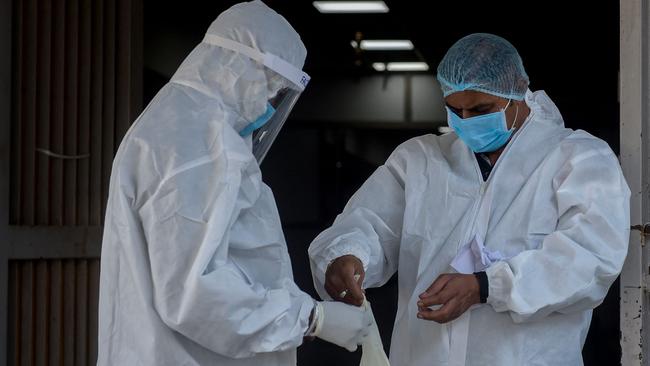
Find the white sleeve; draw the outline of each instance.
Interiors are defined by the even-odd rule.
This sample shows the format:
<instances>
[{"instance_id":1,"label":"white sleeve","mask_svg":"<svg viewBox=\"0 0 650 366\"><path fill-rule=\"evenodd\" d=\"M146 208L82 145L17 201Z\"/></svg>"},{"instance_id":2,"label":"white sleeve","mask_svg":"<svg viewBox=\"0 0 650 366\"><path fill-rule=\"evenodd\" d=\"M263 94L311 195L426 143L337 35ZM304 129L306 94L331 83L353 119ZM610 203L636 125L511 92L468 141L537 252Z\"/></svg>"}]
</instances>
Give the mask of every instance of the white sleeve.
<instances>
[{"instance_id":1,"label":"white sleeve","mask_svg":"<svg viewBox=\"0 0 650 366\"><path fill-rule=\"evenodd\" d=\"M163 180L158 189L139 211L148 248L156 311L165 324L181 334L213 352L233 358L250 357L258 353L281 351L298 347L302 342L314 301L290 282L285 288L267 288L244 275L229 257L229 245L232 225L239 215L238 198L242 176L240 163L231 161L222 152L183 165Z\"/></svg>"},{"instance_id":2,"label":"white sleeve","mask_svg":"<svg viewBox=\"0 0 650 366\"><path fill-rule=\"evenodd\" d=\"M570 158L561 168L552 180L559 217L556 230L545 237L539 249L525 251L506 261L498 262L487 269L489 288L488 303L498 312L509 311L515 322L531 321L542 318L553 312L567 313L592 309L601 303L609 288L620 272L626 255L629 237L629 201L630 193L615 156L608 148L582 152Z\"/></svg>"},{"instance_id":3,"label":"white sleeve","mask_svg":"<svg viewBox=\"0 0 650 366\"><path fill-rule=\"evenodd\" d=\"M363 287L367 288L380 286L386 283L397 270L399 249L405 206L404 182L405 158L397 149L384 165L378 168L352 197L341 214L337 216L332 226L321 233L311 244L309 248L310 262L316 290L325 299L330 298L324 288L326 268L331 261L343 255L353 255L360 259L366 272Z\"/></svg>"}]
</instances>

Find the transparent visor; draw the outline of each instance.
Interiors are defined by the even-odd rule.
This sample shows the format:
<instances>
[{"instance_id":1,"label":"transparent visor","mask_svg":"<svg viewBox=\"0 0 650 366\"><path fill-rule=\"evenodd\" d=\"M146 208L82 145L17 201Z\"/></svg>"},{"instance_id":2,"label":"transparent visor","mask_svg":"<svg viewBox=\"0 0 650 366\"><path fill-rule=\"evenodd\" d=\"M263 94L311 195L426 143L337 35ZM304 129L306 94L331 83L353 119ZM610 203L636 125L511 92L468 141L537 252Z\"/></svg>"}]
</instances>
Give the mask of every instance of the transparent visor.
<instances>
[{"instance_id":1,"label":"transparent visor","mask_svg":"<svg viewBox=\"0 0 650 366\"><path fill-rule=\"evenodd\" d=\"M275 97L271 99L268 103L274 110L268 121L252 132L252 147L253 153L258 162L261 163L275 140L302 92L291 88L284 88L279 91Z\"/></svg>"},{"instance_id":2,"label":"transparent visor","mask_svg":"<svg viewBox=\"0 0 650 366\"><path fill-rule=\"evenodd\" d=\"M268 101L267 110L259 119L239 132L243 136L247 136L252 133L253 153L258 162L261 163L288 117L298 99L310 80L309 76L301 70L279 57L272 54L263 52L229 39L214 35L205 35L203 42L241 53L258 62L285 79L287 87L280 89L273 98Z\"/></svg>"}]
</instances>

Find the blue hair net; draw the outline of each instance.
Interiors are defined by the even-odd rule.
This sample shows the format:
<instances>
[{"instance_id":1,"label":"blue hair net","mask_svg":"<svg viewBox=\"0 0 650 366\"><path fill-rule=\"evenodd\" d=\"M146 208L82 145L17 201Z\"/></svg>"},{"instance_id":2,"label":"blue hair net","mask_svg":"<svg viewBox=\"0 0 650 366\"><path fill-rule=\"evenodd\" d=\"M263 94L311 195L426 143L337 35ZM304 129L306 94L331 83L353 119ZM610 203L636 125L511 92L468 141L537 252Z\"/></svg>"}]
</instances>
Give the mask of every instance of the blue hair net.
<instances>
[{"instance_id":1,"label":"blue hair net","mask_svg":"<svg viewBox=\"0 0 650 366\"><path fill-rule=\"evenodd\" d=\"M529 79L524 69L522 61L517 51L512 44L499 36L483 33L476 33L467 36L456 42L447 52L437 69L437 78L441 85L444 97L457 92L468 90L477 91L509 99L523 100L529 84Z\"/></svg>"}]
</instances>

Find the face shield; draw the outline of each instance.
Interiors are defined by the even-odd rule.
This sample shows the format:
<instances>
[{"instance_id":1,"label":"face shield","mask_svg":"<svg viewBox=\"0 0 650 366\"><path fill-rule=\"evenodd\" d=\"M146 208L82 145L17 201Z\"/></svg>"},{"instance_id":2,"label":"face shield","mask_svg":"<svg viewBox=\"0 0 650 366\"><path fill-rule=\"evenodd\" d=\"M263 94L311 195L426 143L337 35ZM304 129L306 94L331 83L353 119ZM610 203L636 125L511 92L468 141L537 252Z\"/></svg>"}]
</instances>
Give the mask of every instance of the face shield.
<instances>
[{"instance_id":1,"label":"face shield","mask_svg":"<svg viewBox=\"0 0 650 366\"><path fill-rule=\"evenodd\" d=\"M245 137L252 134L252 151L259 164L263 160L305 87L309 84L310 77L301 70L277 56L269 53L265 53L232 40L209 34L204 37L203 42L243 54L266 67L272 73L277 75L281 80L283 87L268 101L266 110L262 115L239 132L241 136Z\"/></svg>"}]
</instances>

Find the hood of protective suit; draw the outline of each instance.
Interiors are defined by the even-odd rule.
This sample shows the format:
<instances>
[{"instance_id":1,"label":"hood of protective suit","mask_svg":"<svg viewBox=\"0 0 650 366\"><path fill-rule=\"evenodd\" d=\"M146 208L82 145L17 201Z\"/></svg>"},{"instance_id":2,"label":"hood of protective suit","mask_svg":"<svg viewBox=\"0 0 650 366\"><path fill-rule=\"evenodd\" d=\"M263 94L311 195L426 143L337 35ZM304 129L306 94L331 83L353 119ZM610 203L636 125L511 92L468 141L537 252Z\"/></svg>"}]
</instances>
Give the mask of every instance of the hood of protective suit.
<instances>
[{"instance_id":1,"label":"hood of protective suit","mask_svg":"<svg viewBox=\"0 0 650 366\"><path fill-rule=\"evenodd\" d=\"M535 115L536 123L547 123L552 125L564 127L564 121L560 111L555 104L545 92L537 92L533 93L529 89L526 93L525 98L526 103L531 110L531 115Z\"/></svg>"},{"instance_id":2,"label":"hood of protective suit","mask_svg":"<svg viewBox=\"0 0 650 366\"><path fill-rule=\"evenodd\" d=\"M240 131L247 125L265 112L268 100L276 95L279 90L286 86L288 81L245 55L229 50L202 42L187 57L173 76L171 81L197 90L220 105L227 112L225 122L229 123L236 131ZM211 25L206 34L218 36L232 40L260 51L274 54L301 70L306 57L306 49L298 34L286 19L259 0L235 5L220 15Z\"/></svg>"}]
</instances>

